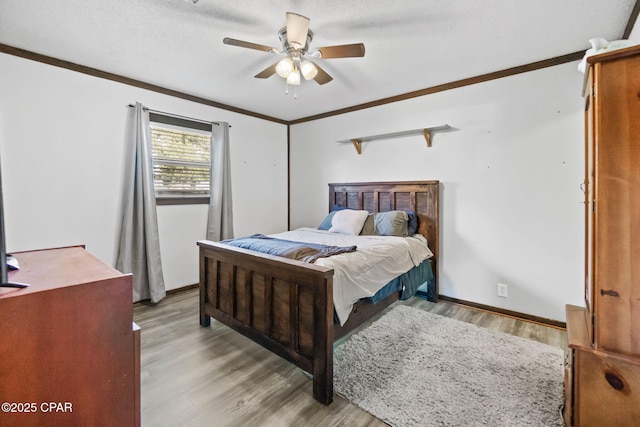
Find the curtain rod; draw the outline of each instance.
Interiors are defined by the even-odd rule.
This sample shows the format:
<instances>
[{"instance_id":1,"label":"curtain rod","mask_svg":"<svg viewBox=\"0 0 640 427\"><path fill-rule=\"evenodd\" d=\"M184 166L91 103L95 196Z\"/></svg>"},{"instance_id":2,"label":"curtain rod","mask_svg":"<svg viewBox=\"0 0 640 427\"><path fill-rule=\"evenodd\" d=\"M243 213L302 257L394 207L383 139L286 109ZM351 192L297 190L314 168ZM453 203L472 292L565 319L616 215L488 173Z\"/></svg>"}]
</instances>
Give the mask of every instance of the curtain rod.
<instances>
[{"instance_id":1,"label":"curtain rod","mask_svg":"<svg viewBox=\"0 0 640 427\"><path fill-rule=\"evenodd\" d=\"M150 112L164 115L177 118L208 124L213 124L217 125L221 124L219 122L215 122L183 116L172 113L165 112L157 110L154 110L147 107L142 107L145 109ZM128 107L134 107L136 106L132 104L128 104ZM228 126L231 127L231 125Z\"/></svg>"}]
</instances>

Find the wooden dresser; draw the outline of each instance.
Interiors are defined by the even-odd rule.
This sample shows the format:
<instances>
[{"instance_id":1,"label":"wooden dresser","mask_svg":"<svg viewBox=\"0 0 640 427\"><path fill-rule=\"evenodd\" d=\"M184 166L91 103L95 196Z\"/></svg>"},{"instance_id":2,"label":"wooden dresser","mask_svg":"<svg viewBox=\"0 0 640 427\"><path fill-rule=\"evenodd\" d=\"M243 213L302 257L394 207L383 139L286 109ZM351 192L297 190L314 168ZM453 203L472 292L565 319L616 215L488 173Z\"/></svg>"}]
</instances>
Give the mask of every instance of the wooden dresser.
<instances>
[{"instance_id":1,"label":"wooden dresser","mask_svg":"<svg viewBox=\"0 0 640 427\"><path fill-rule=\"evenodd\" d=\"M586 103L585 114L586 155L585 180L585 308L567 305L567 328L569 344L565 381L566 400L564 416L567 425L584 426L637 426L640 422L640 47L633 47L587 58L589 65L585 81L584 94Z\"/></svg>"},{"instance_id":2,"label":"wooden dresser","mask_svg":"<svg viewBox=\"0 0 640 427\"><path fill-rule=\"evenodd\" d=\"M97 259L81 246L15 253L21 270L8 273L10 281L28 283L30 287L23 289L0 288L0 405L0 426L50 426L89 425L135 426L140 424L140 380L139 329L133 322L132 277L121 273Z\"/></svg>"}]
</instances>

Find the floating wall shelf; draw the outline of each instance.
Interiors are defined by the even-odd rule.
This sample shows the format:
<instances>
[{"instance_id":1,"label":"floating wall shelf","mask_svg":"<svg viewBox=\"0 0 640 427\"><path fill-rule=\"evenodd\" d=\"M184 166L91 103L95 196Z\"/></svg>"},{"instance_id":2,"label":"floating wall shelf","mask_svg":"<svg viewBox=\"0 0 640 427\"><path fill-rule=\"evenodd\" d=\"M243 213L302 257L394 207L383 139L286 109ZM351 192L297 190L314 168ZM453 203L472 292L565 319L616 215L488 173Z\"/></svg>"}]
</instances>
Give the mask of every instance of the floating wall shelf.
<instances>
[{"instance_id":1,"label":"floating wall shelf","mask_svg":"<svg viewBox=\"0 0 640 427\"><path fill-rule=\"evenodd\" d=\"M450 129L449 125L445 124L445 125L410 130L370 136L354 138L347 140L337 141L340 143L345 143L352 142L358 154L361 154L362 150L362 143L364 142L381 139L389 139L411 135L422 134L424 137L428 147L432 147L432 132L441 131Z\"/></svg>"}]
</instances>

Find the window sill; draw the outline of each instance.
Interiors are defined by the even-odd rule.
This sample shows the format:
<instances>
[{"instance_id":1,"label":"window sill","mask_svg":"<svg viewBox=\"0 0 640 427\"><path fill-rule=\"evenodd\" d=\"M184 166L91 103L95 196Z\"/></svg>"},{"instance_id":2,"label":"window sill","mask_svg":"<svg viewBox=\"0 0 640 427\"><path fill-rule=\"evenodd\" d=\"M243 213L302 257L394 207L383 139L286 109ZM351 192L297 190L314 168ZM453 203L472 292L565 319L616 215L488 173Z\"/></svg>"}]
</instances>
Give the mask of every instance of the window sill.
<instances>
[{"instance_id":1,"label":"window sill","mask_svg":"<svg viewBox=\"0 0 640 427\"><path fill-rule=\"evenodd\" d=\"M156 205L186 205L205 204L209 204L210 199L207 195L203 197L156 197Z\"/></svg>"}]
</instances>

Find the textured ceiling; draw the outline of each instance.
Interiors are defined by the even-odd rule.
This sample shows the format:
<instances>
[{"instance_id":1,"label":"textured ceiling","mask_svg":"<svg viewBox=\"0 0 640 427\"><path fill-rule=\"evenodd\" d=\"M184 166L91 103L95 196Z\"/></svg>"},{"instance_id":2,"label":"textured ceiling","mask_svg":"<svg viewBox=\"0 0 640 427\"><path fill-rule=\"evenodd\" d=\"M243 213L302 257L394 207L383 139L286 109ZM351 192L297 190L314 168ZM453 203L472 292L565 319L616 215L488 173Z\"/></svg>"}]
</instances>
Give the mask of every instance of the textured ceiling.
<instances>
[{"instance_id":1,"label":"textured ceiling","mask_svg":"<svg viewBox=\"0 0 640 427\"><path fill-rule=\"evenodd\" d=\"M0 43L116 74L280 119L289 121L567 54L589 48L588 38L600 37L613 41L622 37L637 0L457 0L333 0L323 1L233 0L200 0L195 4L188 0L0 0ZM284 80L275 75L265 80L252 77L279 59L277 55L222 44L224 36L280 48L277 32L285 23L285 14L288 10L310 17L314 38L311 47L363 42L366 47L365 58L320 59L316 62L335 79L324 86L305 80L297 89L297 99L284 93Z\"/></svg>"}]
</instances>

